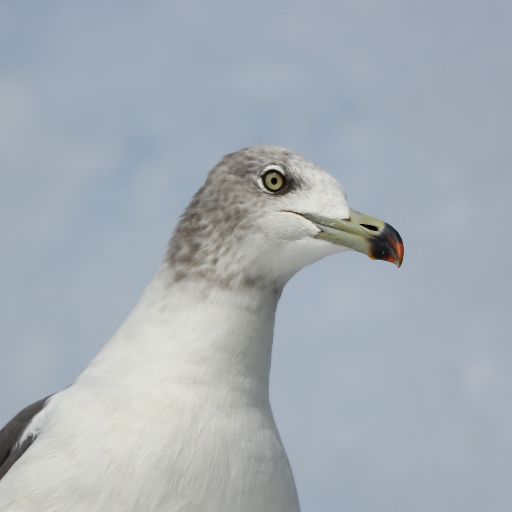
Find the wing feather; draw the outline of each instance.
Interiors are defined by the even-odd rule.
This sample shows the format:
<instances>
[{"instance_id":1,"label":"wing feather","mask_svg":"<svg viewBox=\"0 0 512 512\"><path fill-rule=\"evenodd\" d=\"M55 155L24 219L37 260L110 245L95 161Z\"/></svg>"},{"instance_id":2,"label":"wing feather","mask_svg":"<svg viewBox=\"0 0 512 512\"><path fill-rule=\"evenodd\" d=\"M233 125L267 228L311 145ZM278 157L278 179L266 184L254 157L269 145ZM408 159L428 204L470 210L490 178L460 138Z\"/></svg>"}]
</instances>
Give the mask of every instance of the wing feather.
<instances>
[{"instance_id":1,"label":"wing feather","mask_svg":"<svg viewBox=\"0 0 512 512\"><path fill-rule=\"evenodd\" d=\"M0 430L0 481L14 464L25 452L34 441L37 436L28 436L20 444L19 442L25 431L33 419L44 407L50 395L30 405L21 411Z\"/></svg>"}]
</instances>

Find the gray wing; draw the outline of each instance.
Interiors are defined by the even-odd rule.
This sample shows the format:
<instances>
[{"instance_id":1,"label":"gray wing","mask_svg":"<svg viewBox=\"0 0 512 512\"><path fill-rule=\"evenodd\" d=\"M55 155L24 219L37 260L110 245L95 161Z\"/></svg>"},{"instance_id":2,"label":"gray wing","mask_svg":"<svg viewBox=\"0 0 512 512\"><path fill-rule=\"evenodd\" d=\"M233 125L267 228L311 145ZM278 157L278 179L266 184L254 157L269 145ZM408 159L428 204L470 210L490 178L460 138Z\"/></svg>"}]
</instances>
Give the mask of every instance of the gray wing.
<instances>
[{"instance_id":1,"label":"gray wing","mask_svg":"<svg viewBox=\"0 0 512 512\"><path fill-rule=\"evenodd\" d=\"M35 439L35 436L28 436L21 444L17 444L25 430L32 420L44 407L50 395L30 405L21 411L0 430L0 481L13 465L26 451Z\"/></svg>"}]
</instances>

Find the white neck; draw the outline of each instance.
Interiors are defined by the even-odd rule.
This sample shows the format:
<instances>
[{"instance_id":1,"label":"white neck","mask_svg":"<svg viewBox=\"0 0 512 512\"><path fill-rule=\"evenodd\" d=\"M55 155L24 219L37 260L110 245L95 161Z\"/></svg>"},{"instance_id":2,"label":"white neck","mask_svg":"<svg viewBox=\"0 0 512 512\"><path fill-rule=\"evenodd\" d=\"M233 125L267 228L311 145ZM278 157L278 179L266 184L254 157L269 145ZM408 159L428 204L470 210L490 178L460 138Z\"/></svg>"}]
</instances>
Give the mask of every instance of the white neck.
<instances>
[{"instance_id":1,"label":"white neck","mask_svg":"<svg viewBox=\"0 0 512 512\"><path fill-rule=\"evenodd\" d=\"M53 439L68 439L74 432L69 417L78 422L87 441L73 445L82 464L73 466L73 478L83 477L82 467L99 467L92 472L96 488L115 489L119 496L118 507L112 507L107 493L102 493L101 505L73 510L110 510L117 512L180 510L226 510L299 512L298 500L291 470L272 415L269 400L269 375L275 311L279 294L269 288L249 287L227 290L200 280L173 282L169 267L163 266L133 311L111 340L74 383L51 403L60 405L62 421L55 412ZM51 467L56 470L50 480L56 482L68 477L69 457Z\"/></svg>"},{"instance_id":2,"label":"white neck","mask_svg":"<svg viewBox=\"0 0 512 512\"><path fill-rule=\"evenodd\" d=\"M165 263L143 295L139 303L115 335L80 378L125 380L124 385L131 383L136 386L157 380L165 387L178 385L199 390L205 395L211 394L216 399L257 402L261 405L268 403L269 377L275 312L280 293L271 287L240 287L234 290L216 287L205 281L185 281L171 284L171 271Z\"/></svg>"}]
</instances>

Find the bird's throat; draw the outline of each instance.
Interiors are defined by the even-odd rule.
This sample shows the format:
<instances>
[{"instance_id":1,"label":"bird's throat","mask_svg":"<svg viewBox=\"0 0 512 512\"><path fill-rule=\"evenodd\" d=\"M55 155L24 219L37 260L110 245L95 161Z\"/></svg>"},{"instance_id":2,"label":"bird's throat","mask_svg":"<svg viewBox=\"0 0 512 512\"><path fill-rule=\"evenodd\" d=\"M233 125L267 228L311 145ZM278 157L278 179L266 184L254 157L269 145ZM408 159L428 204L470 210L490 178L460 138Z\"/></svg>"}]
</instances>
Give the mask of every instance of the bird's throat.
<instances>
[{"instance_id":1,"label":"bird's throat","mask_svg":"<svg viewBox=\"0 0 512 512\"><path fill-rule=\"evenodd\" d=\"M221 398L227 402L240 400L244 401L268 403L269 377L275 314L279 294L275 290L252 287L230 290L215 287L203 282L186 282L170 285L164 273L160 271L128 318L104 349L90 365L111 378L125 379L134 385L143 386L145 382L152 382L152 389L165 389L171 387L182 387L197 392L207 401L210 397ZM154 385L156 381L160 382L160 387Z\"/></svg>"}]
</instances>

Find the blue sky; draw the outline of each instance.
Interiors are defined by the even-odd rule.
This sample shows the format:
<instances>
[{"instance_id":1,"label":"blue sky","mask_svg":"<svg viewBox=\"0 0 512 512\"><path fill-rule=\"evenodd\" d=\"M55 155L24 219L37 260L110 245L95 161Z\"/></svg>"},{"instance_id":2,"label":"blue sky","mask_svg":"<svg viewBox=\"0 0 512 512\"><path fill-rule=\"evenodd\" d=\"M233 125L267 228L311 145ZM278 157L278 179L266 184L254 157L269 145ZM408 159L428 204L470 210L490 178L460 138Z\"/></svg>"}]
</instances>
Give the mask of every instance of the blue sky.
<instances>
[{"instance_id":1,"label":"blue sky","mask_svg":"<svg viewBox=\"0 0 512 512\"><path fill-rule=\"evenodd\" d=\"M503 1L259 1L6 1L0 2L0 414L2 424L28 403L67 386L114 333L155 273L178 217L213 165L226 153L257 144L274 144L292 148L326 169L345 186L351 207L391 223L404 238L405 257L402 269L351 252L333 256L299 273L285 289L278 311L271 386L273 408L294 472L304 512L509 511L512 506L512 380L510 236L512 173L512 3Z\"/></svg>"}]
</instances>

